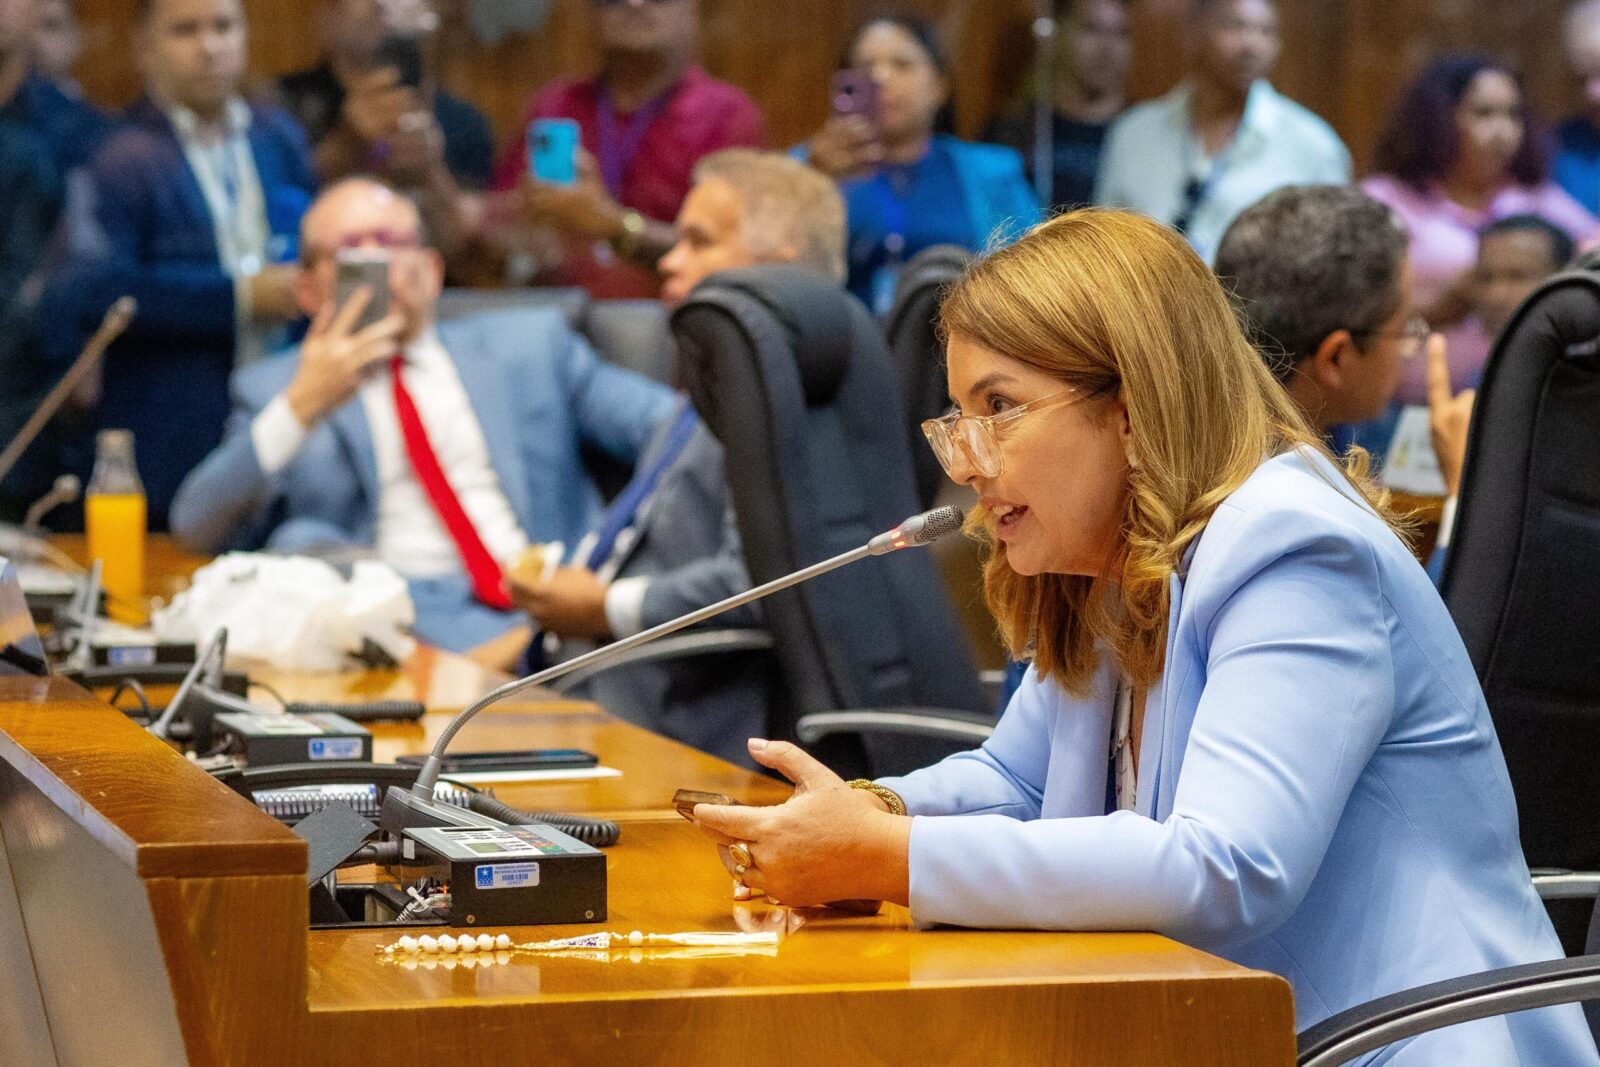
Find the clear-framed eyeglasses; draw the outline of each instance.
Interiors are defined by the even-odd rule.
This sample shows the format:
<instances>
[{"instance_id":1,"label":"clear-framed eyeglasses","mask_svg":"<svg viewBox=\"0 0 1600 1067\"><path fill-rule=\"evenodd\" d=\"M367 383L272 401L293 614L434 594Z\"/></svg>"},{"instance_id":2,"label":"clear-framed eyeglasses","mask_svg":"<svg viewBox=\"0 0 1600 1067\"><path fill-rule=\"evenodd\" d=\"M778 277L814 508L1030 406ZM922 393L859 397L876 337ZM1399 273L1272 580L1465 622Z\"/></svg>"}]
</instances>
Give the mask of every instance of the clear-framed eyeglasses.
<instances>
[{"instance_id":1,"label":"clear-framed eyeglasses","mask_svg":"<svg viewBox=\"0 0 1600 1067\"><path fill-rule=\"evenodd\" d=\"M1400 341L1399 350L1402 359L1413 359L1421 350L1431 333L1431 328L1426 320L1420 315L1412 315L1400 329L1394 330L1371 329L1352 331L1358 337L1389 337Z\"/></svg>"},{"instance_id":2,"label":"clear-framed eyeglasses","mask_svg":"<svg viewBox=\"0 0 1600 1067\"><path fill-rule=\"evenodd\" d=\"M921 428L946 473L954 479L958 448L972 469L984 478L997 478L1004 472L1004 461L999 431L1027 414L1049 406L1078 398L1076 389L1067 388L991 416L961 416L958 411L922 422Z\"/></svg>"}]
</instances>

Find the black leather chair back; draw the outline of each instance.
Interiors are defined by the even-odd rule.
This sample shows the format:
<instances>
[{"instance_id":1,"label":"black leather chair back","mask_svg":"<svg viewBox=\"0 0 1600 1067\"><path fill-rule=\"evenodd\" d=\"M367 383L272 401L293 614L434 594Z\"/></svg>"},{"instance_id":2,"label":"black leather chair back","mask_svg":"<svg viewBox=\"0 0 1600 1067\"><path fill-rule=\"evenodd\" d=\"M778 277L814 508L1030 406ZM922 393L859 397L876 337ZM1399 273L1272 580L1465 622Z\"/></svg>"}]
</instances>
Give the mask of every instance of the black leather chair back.
<instances>
[{"instance_id":1,"label":"black leather chair back","mask_svg":"<svg viewBox=\"0 0 1600 1067\"><path fill-rule=\"evenodd\" d=\"M931 506L947 480L933 452L927 448L919 424L942 414L949 408L944 347L935 326L944 290L960 276L972 259L971 253L954 245L939 245L921 251L906 264L897 280L895 299L885 325L887 338L908 407L908 421L917 498L924 509Z\"/></svg>"},{"instance_id":2,"label":"black leather chair back","mask_svg":"<svg viewBox=\"0 0 1600 1067\"><path fill-rule=\"evenodd\" d=\"M856 547L917 511L900 387L877 325L862 305L829 278L787 265L720 273L700 284L672 319L683 382L709 429L726 446L728 479L750 576L757 585ZM863 561L767 599L762 607L776 646L786 693L775 709L772 735L792 740L794 719L813 711L930 705L974 712L985 706L974 668L930 554L917 549ZM865 755L858 750L828 754L835 762Z\"/></svg>"},{"instance_id":3,"label":"black leather chair back","mask_svg":"<svg viewBox=\"0 0 1600 1067\"><path fill-rule=\"evenodd\" d=\"M1457 521L1441 588L1485 691L1516 790L1525 855L1532 866L1600 870L1600 837L1594 821L1600 806L1600 597L1600 275L1574 270L1549 280L1525 302L1496 343L1485 370L1470 433Z\"/></svg>"}]
</instances>

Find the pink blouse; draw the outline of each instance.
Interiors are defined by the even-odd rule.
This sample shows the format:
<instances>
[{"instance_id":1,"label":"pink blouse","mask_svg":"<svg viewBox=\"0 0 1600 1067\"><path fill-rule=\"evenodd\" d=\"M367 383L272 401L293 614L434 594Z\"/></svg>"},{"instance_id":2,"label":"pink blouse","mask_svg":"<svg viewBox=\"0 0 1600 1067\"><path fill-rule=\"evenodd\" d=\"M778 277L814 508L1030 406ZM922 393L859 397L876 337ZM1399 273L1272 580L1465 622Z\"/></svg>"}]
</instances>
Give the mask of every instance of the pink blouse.
<instances>
[{"instance_id":1,"label":"pink blouse","mask_svg":"<svg viewBox=\"0 0 1600 1067\"><path fill-rule=\"evenodd\" d=\"M1360 183L1363 191L1391 207L1402 217L1410 232L1410 261L1414 282L1413 299L1418 306L1427 307L1445 293L1462 273L1475 265L1479 230L1492 221L1518 214L1536 214L1566 231L1580 245L1600 235L1600 221L1557 185L1549 182L1536 187L1509 185L1502 189L1483 211L1470 210L1450 200L1435 186L1424 193L1390 175L1376 175Z\"/></svg>"}]
</instances>

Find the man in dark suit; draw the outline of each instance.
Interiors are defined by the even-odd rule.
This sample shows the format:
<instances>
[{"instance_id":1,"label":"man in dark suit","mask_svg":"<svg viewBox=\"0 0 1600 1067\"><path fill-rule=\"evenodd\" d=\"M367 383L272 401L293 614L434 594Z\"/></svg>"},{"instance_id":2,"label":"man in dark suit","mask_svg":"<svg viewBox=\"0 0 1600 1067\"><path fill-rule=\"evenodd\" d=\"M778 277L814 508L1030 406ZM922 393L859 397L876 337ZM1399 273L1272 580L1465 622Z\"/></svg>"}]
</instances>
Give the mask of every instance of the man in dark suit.
<instances>
[{"instance_id":1,"label":"man in dark suit","mask_svg":"<svg viewBox=\"0 0 1600 1067\"><path fill-rule=\"evenodd\" d=\"M65 363L118 296L131 293L140 304L135 324L107 356L96 424L133 430L153 528L164 529L170 504L181 480L220 440L228 410L227 383L234 366L258 359L283 324L299 315L293 292L295 231L315 187L305 140L298 126L282 110L250 106L238 94L246 63L244 16L238 0L144 0L140 7L141 45L148 93L126 113L127 125L104 144L91 163L99 247L78 249L50 285L40 313L59 323L51 356Z\"/></svg>"},{"instance_id":2,"label":"man in dark suit","mask_svg":"<svg viewBox=\"0 0 1600 1067\"><path fill-rule=\"evenodd\" d=\"M625 637L743 591L750 586L725 481L722 450L685 401L648 447L634 480L565 565L543 582L513 581L513 595L543 629L558 657L575 655L599 641ZM678 220L678 241L661 261L664 300L675 306L705 277L719 271L778 261L807 266L842 283L845 275L845 210L834 183L804 165L783 155L730 148L703 158ZM580 692L625 718L732 761L749 764L745 741L765 729L767 667L765 656L719 655L707 658L631 665L606 671L585 682ZM752 607L721 617L717 626L755 626L760 614Z\"/></svg>"},{"instance_id":3,"label":"man in dark suit","mask_svg":"<svg viewBox=\"0 0 1600 1067\"><path fill-rule=\"evenodd\" d=\"M600 514L600 500L581 458L586 446L632 465L674 406L670 389L600 360L553 308L517 309L434 325L443 267L438 252L427 245L416 205L375 180L356 178L325 191L304 218L295 293L313 323L301 348L242 369L233 379L234 413L227 438L184 482L172 510L172 532L189 549L205 553L265 547L292 551L331 546L366 548L407 577L416 611L415 633L431 644L505 666L528 642L525 616L512 610L503 577L535 543L576 542ZM389 315L363 327L359 322L369 294L359 291L336 307L337 262L341 252L381 257L388 262Z\"/></svg>"}]
</instances>

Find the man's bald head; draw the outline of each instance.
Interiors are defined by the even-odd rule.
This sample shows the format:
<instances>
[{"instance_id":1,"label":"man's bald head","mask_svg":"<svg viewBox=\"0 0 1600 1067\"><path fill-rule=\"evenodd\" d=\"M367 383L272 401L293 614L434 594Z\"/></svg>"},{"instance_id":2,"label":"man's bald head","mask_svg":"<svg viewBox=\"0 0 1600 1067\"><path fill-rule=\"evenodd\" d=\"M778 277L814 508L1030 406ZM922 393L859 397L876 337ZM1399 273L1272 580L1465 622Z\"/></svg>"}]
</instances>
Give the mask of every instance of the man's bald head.
<instances>
[{"instance_id":1,"label":"man's bald head","mask_svg":"<svg viewBox=\"0 0 1600 1067\"><path fill-rule=\"evenodd\" d=\"M316 257L333 253L342 247L357 247L367 235L382 232L417 247L425 246L426 240L421 214L415 203L379 180L366 177L351 177L335 183L318 196L301 220L301 260L309 265Z\"/></svg>"},{"instance_id":2,"label":"man's bald head","mask_svg":"<svg viewBox=\"0 0 1600 1067\"><path fill-rule=\"evenodd\" d=\"M337 286L338 254L341 249L385 249L391 254L390 284L391 303L407 320L406 339L410 339L431 323L442 283L443 271L441 256L429 246L421 215L415 203L379 180L357 176L336 183L321 194L306 213L301 222L301 271L296 288L301 308L313 317L332 302Z\"/></svg>"}]
</instances>

